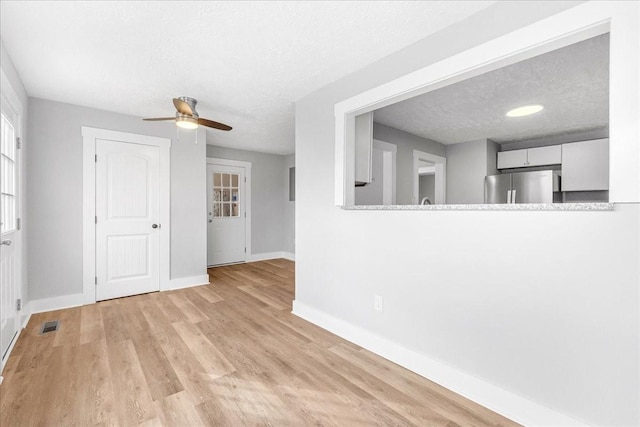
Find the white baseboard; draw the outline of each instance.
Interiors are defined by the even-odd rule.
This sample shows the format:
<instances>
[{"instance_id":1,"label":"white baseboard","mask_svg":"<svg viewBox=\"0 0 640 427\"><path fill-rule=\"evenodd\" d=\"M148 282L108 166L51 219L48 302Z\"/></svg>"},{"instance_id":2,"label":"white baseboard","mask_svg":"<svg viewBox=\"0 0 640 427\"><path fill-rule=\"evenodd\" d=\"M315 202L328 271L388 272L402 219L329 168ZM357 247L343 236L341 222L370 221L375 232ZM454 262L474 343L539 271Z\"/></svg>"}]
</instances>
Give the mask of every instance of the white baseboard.
<instances>
[{"instance_id":1,"label":"white baseboard","mask_svg":"<svg viewBox=\"0 0 640 427\"><path fill-rule=\"evenodd\" d=\"M191 287L209 284L209 278L208 274L201 275L181 278L171 279L169 285L168 289L162 289L165 290L174 290Z\"/></svg>"},{"instance_id":2,"label":"white baseboard","mask_svg":"<svg viewBox=\"0 0 640 427\"><path fill-rule=\"evenodd\" d=\"M292 254L288 252L278 251L280 252L273 252L256 254L252 254L247 256L246 262L254 262L281 258L292 259L288 257L292 255Z\"/></svg>"},{"instance_id":3,"label":"white baseboard","mask_svg":"<svg viewBox=\"0 0 640 427\"><path fill-rule=\"evenodd\" d=\"M359 327L325 313L298 301L294 300L292 313L345 339L375 353L483 406L512 420L523 425L540 426L586 426L582 422L534 402L452 367L396 344Z\"/></svg>"},{"instance_id":4,"label":"white baseboard","mask_svg":"<svg viewBox=\"0 0 640 427\"><path fill-rule=\"evenodd\" d=\"M295 261L295 253L285 251L283 254L282 258L284 258L291 261Z\"/></svg>"},{"instance_id":5,"label":"white baseboard","mask_svg":"<svg viewBox=\"0 0 640 427\"><path fill-rule=\"evenodd\" d=\"M32 314L56 310L74 307L83 305L85 300L84 298L84 294L80 293L78 294L74 294L35 300L29 301L30 313Z\"/></svg>"}]
</instances>

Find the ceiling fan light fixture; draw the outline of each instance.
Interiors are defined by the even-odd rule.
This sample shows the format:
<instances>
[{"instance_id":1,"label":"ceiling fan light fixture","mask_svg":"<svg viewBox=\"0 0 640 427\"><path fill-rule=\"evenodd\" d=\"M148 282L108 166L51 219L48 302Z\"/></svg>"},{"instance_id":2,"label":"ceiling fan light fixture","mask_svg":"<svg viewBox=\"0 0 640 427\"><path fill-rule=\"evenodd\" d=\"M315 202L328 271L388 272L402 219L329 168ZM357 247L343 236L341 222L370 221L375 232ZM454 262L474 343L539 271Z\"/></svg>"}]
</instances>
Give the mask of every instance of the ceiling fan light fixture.
<instances>
[{"instance_id":1,"label":"ceiling fan light fixture","mask_svg":"<svg viewBox=\"0 0 640 427\"><path fill-rule=\"evenodd\" d=\"M196 129L198 126L198 119L195 117L190 116L182 114L177 114L176 117L176 125L181 128L188 129Z\"/></svg>"},{"instance_id":2,"label":"ceiling fan light fixture","mask_svg":"<svg viewBox=\"0 0 640 427\"><path fill-rule=\"evenodd\" d=\"M535 104L537 105L528 105L516 108L509 110L506 114L507 117L521 117L531 115L541 111L545 108L541 105Z\"/></svg>"}]
</instances>

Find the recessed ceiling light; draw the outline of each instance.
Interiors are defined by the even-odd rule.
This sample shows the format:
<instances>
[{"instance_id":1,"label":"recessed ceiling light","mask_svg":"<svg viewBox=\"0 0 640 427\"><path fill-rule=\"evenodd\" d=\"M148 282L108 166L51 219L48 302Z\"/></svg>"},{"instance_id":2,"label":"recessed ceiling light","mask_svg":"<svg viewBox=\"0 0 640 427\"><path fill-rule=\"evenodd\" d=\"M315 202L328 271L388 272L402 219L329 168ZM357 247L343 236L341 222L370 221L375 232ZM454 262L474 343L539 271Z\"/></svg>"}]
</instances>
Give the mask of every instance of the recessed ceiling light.
<instances>
[{"instance_id":1,"label":"recessed ceiling light","mask_svg":"<svg viewBox=\"0 0 640 427\"><path fill-rule=\"evenodd\" d=\"M507 117L520 117L534 114L539 112L545 108L541 105L527 105L510 110L506 114Z\"/></svg>"}]
</instances>

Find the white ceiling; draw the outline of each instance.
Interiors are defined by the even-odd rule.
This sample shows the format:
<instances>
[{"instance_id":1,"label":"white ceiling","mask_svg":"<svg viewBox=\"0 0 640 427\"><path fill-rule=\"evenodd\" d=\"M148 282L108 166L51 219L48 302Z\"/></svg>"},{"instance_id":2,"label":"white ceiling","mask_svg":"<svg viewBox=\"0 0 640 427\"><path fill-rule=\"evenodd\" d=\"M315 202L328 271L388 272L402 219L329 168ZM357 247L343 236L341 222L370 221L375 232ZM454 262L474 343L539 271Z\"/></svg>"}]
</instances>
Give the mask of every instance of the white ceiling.
<instances>
[{"instance_id":1,"label":"white ceiling","mask_svg":"<svg viewBox=\"0 0 640 427\"><path fill-rule=\"evenodd\" d=\"M591 130L606 127L609 122L609 35L605 34L537 57L472 78L381 109L374 112L374 121L406 131L419 136L446 144L451 144L490 138L497 143L525 140ZM531 104L541 104L546 108L541 112L527 117L507 118L504 113L513 108Z\"/></svg>"},{"instance_id":2,"label":"white ceiling","mask_svg":"<svg viewBox=\"0 0 640 427\"><path fill-rule=\"evenodd\" d=\"M145 117L174 115L171 97L188 96L198 99L198 111L202 117L226 123L235 128L229 133L209 129L209 137L216 145L283 154L294 152L294 101L371 63L489 6L493 1L456 2L444 1L288 2L171 2L167 1L131 2L26 2L1 1L1 37L30 96Z\"/></svg>"}]
</instances>

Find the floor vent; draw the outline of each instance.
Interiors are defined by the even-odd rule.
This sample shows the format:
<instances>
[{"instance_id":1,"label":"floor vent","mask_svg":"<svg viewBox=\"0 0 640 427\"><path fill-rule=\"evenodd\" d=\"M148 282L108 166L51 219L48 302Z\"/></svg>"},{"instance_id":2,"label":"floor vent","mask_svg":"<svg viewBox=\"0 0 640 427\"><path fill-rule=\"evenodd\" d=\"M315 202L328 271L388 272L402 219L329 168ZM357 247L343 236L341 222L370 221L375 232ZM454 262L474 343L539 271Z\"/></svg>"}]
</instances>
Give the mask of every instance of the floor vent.
<instances>
[{"instance_id":1,"label":"floor vent","mask_svg":"<svg viewBox=\"0 0 640 427\"><path fill-rule=\"evenodd\" d=\"M47 322L44 323L41 330L41 334L58 331L59 327L59 322L60 321L56 320L55 321L51 321Z\"/></svg>"}]
</instances>

